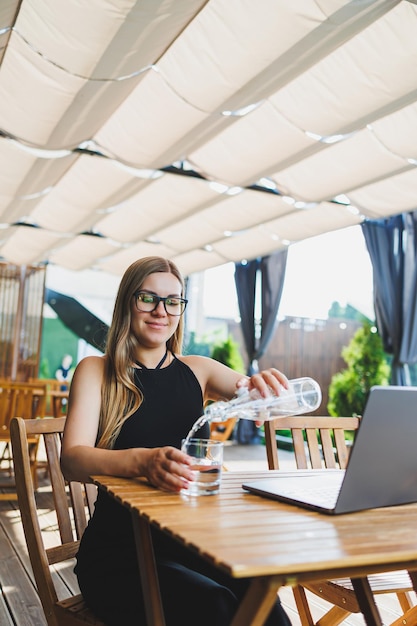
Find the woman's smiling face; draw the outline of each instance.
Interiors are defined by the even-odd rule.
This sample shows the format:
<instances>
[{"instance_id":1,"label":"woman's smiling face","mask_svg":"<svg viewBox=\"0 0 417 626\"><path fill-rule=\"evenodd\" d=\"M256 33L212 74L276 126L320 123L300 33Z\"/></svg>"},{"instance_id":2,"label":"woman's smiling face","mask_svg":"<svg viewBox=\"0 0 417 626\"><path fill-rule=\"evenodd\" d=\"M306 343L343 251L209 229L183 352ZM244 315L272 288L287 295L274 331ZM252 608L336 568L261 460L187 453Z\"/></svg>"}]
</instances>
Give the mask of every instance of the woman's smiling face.
<instances>
[{"instance_id":1,"label":"woman's smiling face","mask_svg":"<svg viewBox=\"0 0 417 626\"><path fill-rule=\"evenodd\" d=\"M168 340L174 333L180 320L180 316L170 315L166 312L163 301L160 302L154 311L149 312L139 311L136 306L135 298L132 298L131 313L131 329L139 343L145 347L155 348L162 344L165 345ZM181 297L181 283L172 273L156 272L148 276L144 281L140 287L140 291L163 297Z\"/></svg>"}]
</instances>

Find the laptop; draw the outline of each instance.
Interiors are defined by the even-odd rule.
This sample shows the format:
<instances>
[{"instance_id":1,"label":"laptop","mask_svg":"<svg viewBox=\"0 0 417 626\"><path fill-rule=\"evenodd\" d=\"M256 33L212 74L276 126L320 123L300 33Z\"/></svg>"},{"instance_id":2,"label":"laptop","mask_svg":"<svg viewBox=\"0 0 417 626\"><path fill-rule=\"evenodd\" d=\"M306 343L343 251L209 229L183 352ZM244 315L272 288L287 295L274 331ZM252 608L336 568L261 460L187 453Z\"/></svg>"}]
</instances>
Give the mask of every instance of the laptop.
<instances>
[{"instance_id":1,"label":"laptop","mask_svg":"<svg viewBox=\"0 0 417 626\"><path fill-rule=\"evenodd\" d=\"M364 412L350 455L346 470L328 470L308 471L296 476L283 475L244 483L242 488L252 493L328 514L341 514L374 508L391 506L417 502L417 387L387 386L374 386L370 391Z\"/></svg>"}]
</instances>

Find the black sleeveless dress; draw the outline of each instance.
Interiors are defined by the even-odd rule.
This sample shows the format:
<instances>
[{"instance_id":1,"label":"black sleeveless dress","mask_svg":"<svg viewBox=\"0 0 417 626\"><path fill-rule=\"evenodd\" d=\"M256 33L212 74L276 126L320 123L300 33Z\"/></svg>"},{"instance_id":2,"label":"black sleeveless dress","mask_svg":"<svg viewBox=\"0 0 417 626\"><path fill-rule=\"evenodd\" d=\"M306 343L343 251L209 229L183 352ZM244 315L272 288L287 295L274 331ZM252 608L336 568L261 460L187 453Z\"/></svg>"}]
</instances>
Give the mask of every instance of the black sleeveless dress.
<instances>
[{"instance_id":1,"label":"black sleeveless dress","mask_svg":"<svg viewBox=\"0 0 417 626\"><path fill-rule=\"evenodd\" d=\"M110 626L146 625L130 512L100 490L94 513L81 540L75 571L83 597L94 613ZM167 626L228 626L237 607L238 599L247 587L247 581L232 580L187 551L159 531L153 530L154 547ZM175 358L168 367L154 370L138 369L135 374L137 386L144 392L144 400L141 406L123 425L115 445L116 450L134 447L156 447L168 445L180 448L181 442L203 411L203 397L197 378L188 366ZM279 604L267 624L290 626L290 622ZM196 436L209 437L209 427L206 423Z\"/></svg>"}]
</instances>

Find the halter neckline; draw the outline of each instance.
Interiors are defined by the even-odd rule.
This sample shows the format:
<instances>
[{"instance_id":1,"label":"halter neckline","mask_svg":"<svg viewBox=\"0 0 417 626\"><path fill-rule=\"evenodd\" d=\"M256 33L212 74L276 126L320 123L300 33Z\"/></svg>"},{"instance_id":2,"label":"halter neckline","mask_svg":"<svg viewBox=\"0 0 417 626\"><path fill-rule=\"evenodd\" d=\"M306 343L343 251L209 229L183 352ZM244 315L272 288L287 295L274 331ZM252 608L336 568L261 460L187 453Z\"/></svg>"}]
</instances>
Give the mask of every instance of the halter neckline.
<instances>
[{"instance_id":1,"label":"halter neckline","mask_svg":"<svg viewBox=\"0 0 417 626\"><path fill-rule=\"evenodd\" d=\"M168 354L168 348L160 361L156 366L154 369L156 370L160 369L165 362L167 358ZM142 369L147 370L152 369L154 368L149 368L144 365L144 364L137 360L136 359L136 364L140 366Z\"/></svg>"}]
</instances>

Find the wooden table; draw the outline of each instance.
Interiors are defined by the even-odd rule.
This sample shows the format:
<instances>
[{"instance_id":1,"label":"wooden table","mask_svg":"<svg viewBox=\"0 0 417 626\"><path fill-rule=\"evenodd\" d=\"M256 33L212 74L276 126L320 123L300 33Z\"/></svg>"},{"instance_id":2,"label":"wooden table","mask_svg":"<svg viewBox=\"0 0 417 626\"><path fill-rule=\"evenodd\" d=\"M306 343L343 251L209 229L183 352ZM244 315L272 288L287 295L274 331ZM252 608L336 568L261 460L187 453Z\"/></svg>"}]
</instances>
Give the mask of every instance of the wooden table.
<instances>
[{"instance_id":1,"label":"wooden table","mask_svg":"<svg viewBox=\"0 0 417 626\"><path fill-rule=\"evenodd\" d=\"M148 624L163 626L164 622L150 534L150 524L159 528L233 577L253 577L253 582L235 616L231 626L262 626L276 598L276 593L280 586L341 577L356 579L356 591L368 626L380 626L381 622L368 585L357 578L373 573L401 569L417 570L417 504L379 509L338 516L328 516L252 495L242 490L241 483L249 479L271 477L275 472L266 470L253 472L224 472L220 495L194 498L162 492L151 487L143 480L101 476L94 477L95 483L131 510L147 607ZM416 591L417 577L411 573ZM280 477L285 472L278 470Z\"/></svg>"}]
</instances>

